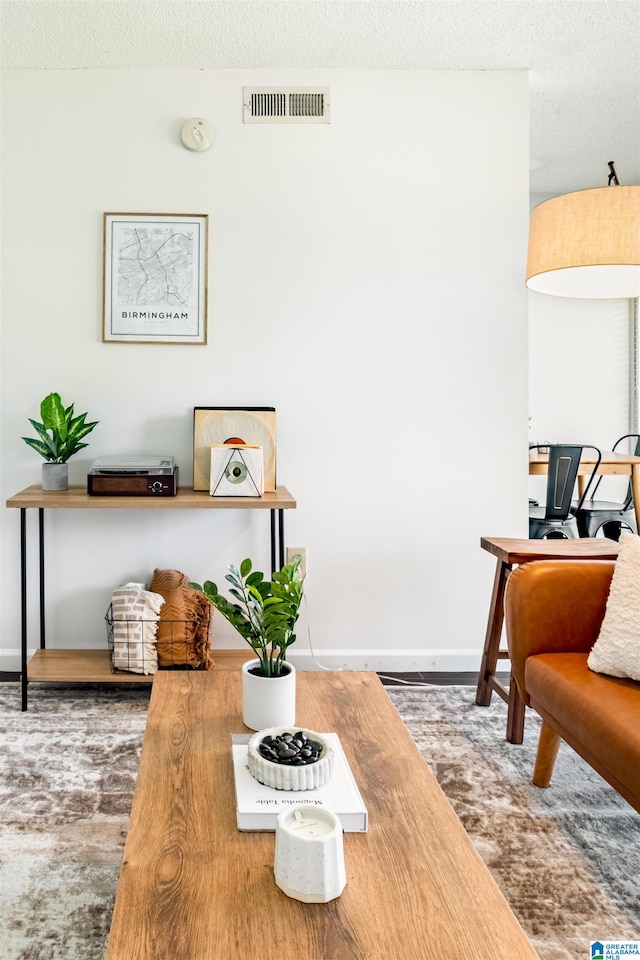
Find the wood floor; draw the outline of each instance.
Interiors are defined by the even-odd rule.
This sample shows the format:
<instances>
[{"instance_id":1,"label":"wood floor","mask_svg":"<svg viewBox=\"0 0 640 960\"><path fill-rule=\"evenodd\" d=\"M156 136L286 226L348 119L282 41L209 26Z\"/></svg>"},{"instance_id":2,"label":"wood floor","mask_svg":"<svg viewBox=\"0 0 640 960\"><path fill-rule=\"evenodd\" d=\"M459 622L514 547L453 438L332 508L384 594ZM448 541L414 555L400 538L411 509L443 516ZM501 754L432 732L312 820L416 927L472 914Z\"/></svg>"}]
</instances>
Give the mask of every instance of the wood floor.
<instances>
[{"instance_id":1,"label":"wood floor","mask_svg":"<svg viewBox=\"0 0 640 960\"><path fill-rule=\"evenodd\" d=\"M471 672L409 672L382 674L378 674L383 684L389 686L418 685L423 684L444 686L451 685L477 686L478 672ZM497 675L501 682L508 684L509 680L509 673Z\"/></svg>"},{"instance_id":2,"label":"wood floor","mask_svg":"<svg viewBox=\"0 0 640 960\"><path fill-rule=\"evenodd\" d=\"M456 685L476 686L478 678L477 672L403 672L399 673L378 674L384 686L398 686L428 684L441 686ZM19 672L7 671L0 671L0 682L19 682L20 676ZM240 664L229 658L222 658L216 665L218 669L237 669ZM498 679L508 684L509 674L498 674Z\"/></svg>"}]
</instances>

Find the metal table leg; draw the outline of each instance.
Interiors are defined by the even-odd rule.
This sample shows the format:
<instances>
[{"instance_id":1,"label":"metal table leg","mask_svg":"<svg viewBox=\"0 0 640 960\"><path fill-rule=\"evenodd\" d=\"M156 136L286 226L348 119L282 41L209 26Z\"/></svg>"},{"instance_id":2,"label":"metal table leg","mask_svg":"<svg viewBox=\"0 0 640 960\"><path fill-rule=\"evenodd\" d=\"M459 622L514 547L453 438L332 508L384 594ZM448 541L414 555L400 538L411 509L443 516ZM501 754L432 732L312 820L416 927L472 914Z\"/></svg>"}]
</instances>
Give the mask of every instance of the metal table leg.
<instances>
[{"instance_id":1,"label":"metal table leg","mask_svg":"<svg viewBox=\"0 0 640 960\"><path fill-rule=\"evenodd\" d=\"M45 561L44 538L44 509L39 507L39 603L40 607L39 611L40 625L40 648L44 650L46 645L45 638Z\"/></svg>"},{"instance_id":2,"label":"metal table leg","mask_svg":"<svg viewBox=\"0 0 640 960\"><path fill-rule=\"evenodd\" d=\"M27 572L26 537L26 508L20 508L20 578L21 600L21 710L26 712L27 706L27 591Z\"/></svg>"},{"instance_id":3,"label":"metal table leg","mask_svg":"<svg viewBox=\"0 0 640 960\"><path fill-rule=\"evenodd\" d=\"M270 544L271 552L270 556L271 566L271 575L273 578L273 575L276 570L276 537L275 510L270 510Z\"/></svg>"},{"instance_id":4,"label":"metal table leg","mask_svg":"<svg viewBox=\"0 0 640 960\"><path fill-rule=\"evenodd\" d=\"M285 563L285 553L284 530L284 510L278 510L279 518L279 557L280 569Z\"/></svg>"},{"instance_id":5,"label":"metal table leg","mask_svg":"<svg viewBox=\"0 0 640 960\"><path fill-rule=\"evenodd\" d=\"M272 509L270 512L270 532L271 554L271 571L272 577L277 569L281 569L285 562L284 522L284 509ZM276 532L276 512L278 515L278 526ZM279 562L279 567L276 569L276 554Z\"/></svg>"},{"instance_id":6,"label":"metal table leg","mask_svg":"<svg viewBox=\"0 0 640 960\"><path fill-rule=\"evenodd\" d=\"M27 539L26 508L20 508L20 522L21 610L21 711L27 711L28 699L27 693L28 685L28 671L27 667L28 653L28 620L27 549ZM39 613L40 635L40 648L45 650L46 642L45 603L45 563L44 532L44 508L38 508L39 574Z\"/></svg>"}]
</instances>

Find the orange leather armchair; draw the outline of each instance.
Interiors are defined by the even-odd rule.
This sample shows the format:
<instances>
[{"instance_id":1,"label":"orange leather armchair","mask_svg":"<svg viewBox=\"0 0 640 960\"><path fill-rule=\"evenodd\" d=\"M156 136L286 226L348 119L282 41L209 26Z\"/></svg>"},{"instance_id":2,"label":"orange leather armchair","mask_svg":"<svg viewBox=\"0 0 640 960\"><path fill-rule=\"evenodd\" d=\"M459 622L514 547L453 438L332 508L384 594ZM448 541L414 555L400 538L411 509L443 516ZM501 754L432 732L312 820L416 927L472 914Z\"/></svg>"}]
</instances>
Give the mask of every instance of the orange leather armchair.
<instances>
[{"instance_id":1,"label":"orange leather armchair","mask_svg":"<svg viewBox=\"0 0 640 960\"><path fill-rule=\"evenodd\" d=\"M551 561L533 561L515 569L508 579L505 596L505 618L512 673L524 702L542 716L542 724L533 781L539 787L549 787L560 741L564 740L626 799L640 813L640 683L593 672L587 665L588 654L598 636L606 605L614 564L610 561Z\"/></svg>"}]
</instances>

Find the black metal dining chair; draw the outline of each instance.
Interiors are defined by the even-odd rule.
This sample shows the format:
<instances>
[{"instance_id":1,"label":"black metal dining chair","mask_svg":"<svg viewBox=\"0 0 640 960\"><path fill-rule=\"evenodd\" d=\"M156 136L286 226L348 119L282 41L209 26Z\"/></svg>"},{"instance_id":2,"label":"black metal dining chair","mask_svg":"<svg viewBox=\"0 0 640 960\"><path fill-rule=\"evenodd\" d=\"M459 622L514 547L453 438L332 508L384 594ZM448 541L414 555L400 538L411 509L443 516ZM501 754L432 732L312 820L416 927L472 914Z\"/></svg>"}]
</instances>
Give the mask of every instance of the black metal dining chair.
<instances>
[{"instance_id":1,"label":"black metal dining chair","mask_svg":"<svg viewBox=\"0 0 640 960\"><path fill-rule=\"evenodd\" d=\"M576 505L575 511L580 537L591 537L604 536L619 541L622 532L638 533L636 517L633 500L632 486L630 481L623 502L615 502L596 499L596 493L604 477L600 477L594 487L591 498L583 500L582 505ZM612 448L613 453L626 440L636 440L634 452L635 456L640 456L640 434L626 434L618 439Z\"/></svg>"},{"instance_id":2,"label":"black metal dining chair","mask_svg":"<svg viewBox=\"0 0 640 960\"><path fill-rule=\"evenodd\" d=\"M544 450L548 446L549 454L545 506L529 505L529 539L577 539L580 535L577 519L572 510L572 499L583 451L587 449L596 452L594 465L583 493L577 504L577 509L581 507L589 491L602 459L600 450L592 445L554 444L544 445ZM543 445L534 445L531 449L540 449Z\"/></svg>"}]
</instances>

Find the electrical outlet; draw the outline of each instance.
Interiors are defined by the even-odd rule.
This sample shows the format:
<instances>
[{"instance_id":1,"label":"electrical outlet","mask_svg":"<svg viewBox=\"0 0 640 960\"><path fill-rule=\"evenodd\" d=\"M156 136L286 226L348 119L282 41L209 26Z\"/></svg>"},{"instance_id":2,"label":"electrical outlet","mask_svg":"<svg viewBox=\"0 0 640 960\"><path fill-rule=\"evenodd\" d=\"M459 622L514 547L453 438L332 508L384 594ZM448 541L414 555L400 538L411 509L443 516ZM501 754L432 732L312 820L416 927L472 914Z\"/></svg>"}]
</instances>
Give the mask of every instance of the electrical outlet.
<instances>
[{"instance_id":1,"label":"electrical outlet","mask_svg":"<svg viewBox=\"0 0 640 960\"><path fill-rule=\"evenodd\" d=\"M300 559L299 571L302 577L305 577L307 573L307 550L303 547L286 547L286 564L292 564L298 555Z\"/></svg>"}]
</instances>

